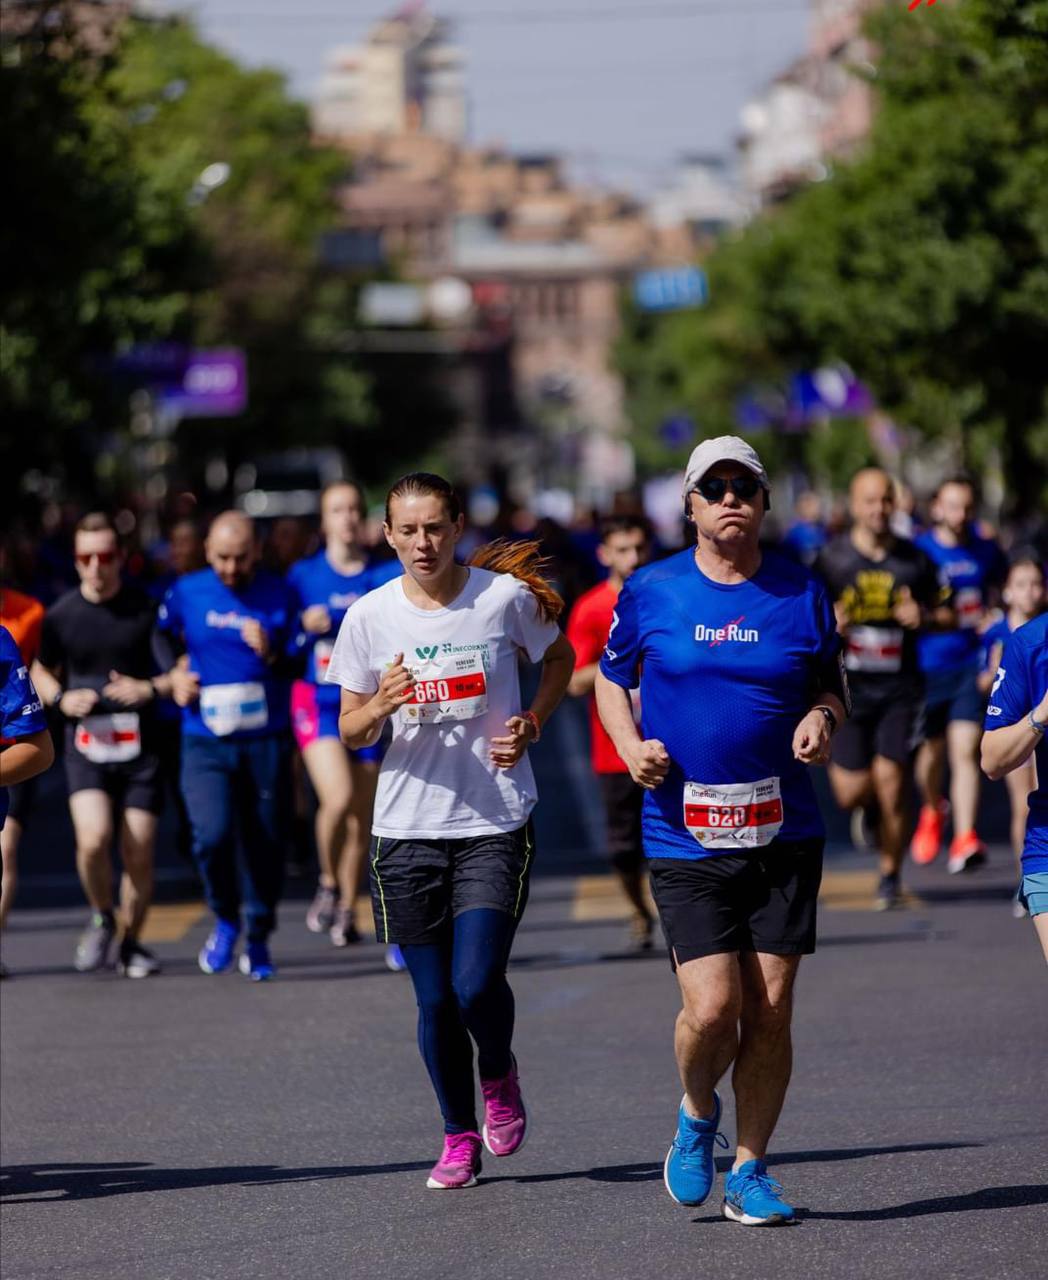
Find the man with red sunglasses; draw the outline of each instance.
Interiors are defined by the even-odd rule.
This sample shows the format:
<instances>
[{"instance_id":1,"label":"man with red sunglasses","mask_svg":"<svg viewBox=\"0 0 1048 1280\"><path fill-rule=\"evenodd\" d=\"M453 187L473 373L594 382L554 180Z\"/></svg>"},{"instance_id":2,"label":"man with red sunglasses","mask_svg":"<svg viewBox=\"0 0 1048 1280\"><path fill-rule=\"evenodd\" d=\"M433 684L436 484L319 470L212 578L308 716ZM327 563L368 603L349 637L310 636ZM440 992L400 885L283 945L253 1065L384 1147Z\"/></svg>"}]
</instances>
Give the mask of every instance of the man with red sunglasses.
<instances>
[{"instance_id":1,"label":"man with red sunglasses","mask_svg":"<svg viewBox=\"0 0 1048 1280\"><path fill-rule=\"evenodd\" d=\"M163 790L156 735L155 701L171 692L168 676L158 674L150 647L157 608L145 593L122 582L123 555L116 530L105 513L91 513L80 520L74 532L74 555L80 586L60 598L45 614L33 680L44 703L57 708L66 721L64 762L76 845L77 870L93 914L77 945L73 966L84 973L109 965L118 939L110 850L115 832L119 830L122 865L118 970L126 977L147 977L160 971L157 960L138 939L152 899L154 846Z\"/></svg>"},{"instance_id":2,"label":"man with red sunglasses","mask_svg":"<svg viewBox=\"0 0 1048 1280\"><path fill-rule=\"evenodd\" d=\"M813 951L824 833L808 766L827 763L832 732L845 719L848 698L834 614L827 592L809 570L760 546L760 527L769 503L769 479L755 450L736 436L703 441L691 454L683 487L685 514L696 530L696 545L632 574L619 596L595 687L600 718L635 781L645 790L642 831L654 895L682 996L674 1044L684 1095L663 1173L668 1192L678 1203L697 1207L710 1195L715 1181L714 1146L728 1144L719 1131L721 1103L715 1087L730 1066L735 1097L738 1153L725 1182L724 1216L755 1227L792 1221L796 1215L767 1171L766 1155L790 1076L792 992L801 956ZM635 725L629 691L639 686L643 723Z\"/></svg>"}]
</instances>

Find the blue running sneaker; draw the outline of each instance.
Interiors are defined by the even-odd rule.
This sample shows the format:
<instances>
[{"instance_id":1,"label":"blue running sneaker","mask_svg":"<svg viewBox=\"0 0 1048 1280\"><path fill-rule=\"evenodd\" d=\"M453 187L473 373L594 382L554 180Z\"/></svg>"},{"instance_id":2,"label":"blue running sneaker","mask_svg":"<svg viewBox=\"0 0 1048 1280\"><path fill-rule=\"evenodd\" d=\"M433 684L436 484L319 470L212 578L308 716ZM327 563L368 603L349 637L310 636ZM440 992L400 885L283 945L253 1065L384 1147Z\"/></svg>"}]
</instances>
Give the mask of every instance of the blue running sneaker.
<instances>
[{"instance_id":1,"label":"blue running sneaker","mask_svg":"<svg viewBox=\"0 0 1048 1280\"><path fill-rule=\"evenodd\" d=\"M701 1205L708 1197L712 1189L716 1174L713 1151L715 1144L727 1150L729 1141L718 1130L721 1113L721 1102L718 1094L714 1091L715 1109L713 1116L706 1119L695 1119L688 1114L683 1099L679 1109L677 1131L664 1163L664 1182L671 1197L679 1204L692 1207Z\"/></svg>"},{"instance_id":2,"label":"blue running sneaker","mask_svg":"<svg viewBox=\"0 0 1048 1280\"><path fill-rule=\"evenodd\" d=\"M400 947L396 944L391 944L386 948L385 955L385 962L386 966L390 971L398 973L404 971L407 967L402 953Z\"/></svg>"},{"instance_id":3,"label":"blue running sneaker","mask_svg":"<svg viewBox=\"0 0 1048 1280\"><path fill-rule=\"evenodd\" d=\"M749 1226L765 1226L792 1223L796 1216L794 1209L781 1198L782 1186L769 1175L764 1160L750 1160L726 1176L723 1212L725 1218Z\"/></svg>"},{"instance_id":4,"label":"blue running sneaker","mask_svg":"<svg viewBox=\"0 0 1048 1280\"><path fill-rule=\"evenodd\" d=\"M276 968L272 961L267 943L263 941L249 941L239 961L239 972L255 982L266 981L274 977L276 973Z\"/></svg>"},{"instance_id":5,"label":"blue running sneaker","mask_svg":"<svg viewBox=\"0 0 1048 1280\"><path fill-rule=\"evenodd\" d=\"M239 925L216 917L215 925L198 956L198 965L204 973L215 974L223 972L230 968L235 958L237 941L239 936Z\"/></svg>"}]
</instances>

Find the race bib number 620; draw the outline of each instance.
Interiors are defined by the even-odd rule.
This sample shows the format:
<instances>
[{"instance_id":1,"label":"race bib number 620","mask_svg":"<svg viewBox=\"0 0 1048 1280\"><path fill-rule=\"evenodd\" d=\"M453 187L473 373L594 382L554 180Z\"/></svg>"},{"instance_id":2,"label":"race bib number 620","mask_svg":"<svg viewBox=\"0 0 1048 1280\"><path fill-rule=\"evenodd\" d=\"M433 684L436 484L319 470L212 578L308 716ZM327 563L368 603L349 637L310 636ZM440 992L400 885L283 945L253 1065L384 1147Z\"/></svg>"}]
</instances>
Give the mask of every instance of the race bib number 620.
<instances>
[{"instance_id":1,"label":"race bib number 620","mask_svg":"<svg viewBox=\"0 0 1048 1280\"><path fill-rule=\"evenodd\" d=\"M783 824L784 816L779 777L772 777L753 782L728 784L706 784L686 782L684 788L684 819L686 828L703 847L709 849L748 849L761 847L775 838Z\"/></svg>"}]
</instances>

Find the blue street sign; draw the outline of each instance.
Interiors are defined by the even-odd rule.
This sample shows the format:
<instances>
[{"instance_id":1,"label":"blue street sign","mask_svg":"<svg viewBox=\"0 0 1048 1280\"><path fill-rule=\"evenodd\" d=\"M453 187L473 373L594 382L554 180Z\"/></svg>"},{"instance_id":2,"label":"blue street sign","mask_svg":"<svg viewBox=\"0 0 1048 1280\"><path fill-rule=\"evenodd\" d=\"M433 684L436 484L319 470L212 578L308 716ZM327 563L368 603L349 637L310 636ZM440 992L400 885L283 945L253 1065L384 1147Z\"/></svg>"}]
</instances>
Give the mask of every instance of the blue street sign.
<instances>
[{"instance_id":1,"label":"blue street sign","mask_svg":"<svg viewBox=\"0 0 1048 1280\"><path fill-rule=\"evenodd\" d=\"M639 273L634 279L634 297L637 304L643 311L664 312L700 307L708 301L709 293L707 277L699 267L690 266L681 268L650 270Z\"/></svg>"}]
</instances>

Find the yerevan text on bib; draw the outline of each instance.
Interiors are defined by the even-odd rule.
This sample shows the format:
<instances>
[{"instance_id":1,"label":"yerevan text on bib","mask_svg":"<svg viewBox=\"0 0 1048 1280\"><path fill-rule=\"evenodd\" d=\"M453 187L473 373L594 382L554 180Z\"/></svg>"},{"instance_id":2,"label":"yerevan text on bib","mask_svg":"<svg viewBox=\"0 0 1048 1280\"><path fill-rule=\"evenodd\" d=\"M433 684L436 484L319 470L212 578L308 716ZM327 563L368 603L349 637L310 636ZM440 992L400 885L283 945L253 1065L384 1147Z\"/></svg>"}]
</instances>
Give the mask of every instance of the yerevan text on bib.
<instances>
[{"instance_id":1,"label":"yerevan text on bib","mask_svg":"<svg viewBox=\"0 0 1048 1280\"><path fill-rule=\"evenodd\" d=\"M488 694L486 674L480 653L434 658L411 668L416 679L413 699L402 708L407 723L438 723L450 721L466 721L485 714L488 704Z\"/></svg>"},{"instance_id":2,"label":"yerevan text on bib","mask_svg":"<svg viewBox=\"0 0 1048 1280\"><path fill-rule=\"evenodd\" d=\"M727 784L707 784L685 781L683 795L685 827L705 849L748 849L762 847L775 838L783 824L784 815L779 776L751 782Z\"/></svg>"},{"instance_id":3,"label":"yerevan text on bib","mask_svg":"<svg viewBox=\"0 0 1048 1280\"><path fill-rule=\"evenodd\" d=\"M200 690L200 713L205 726L216 736L227 736L235 732L262 729L268 724L268 710L264 686L257 682L208 685Z\"/></svg>"},{"instance_id":4,"label":"yerevan text on bib","mask_svg":"<svg viewBox=\"0 0 1048 1280\"><path fill-rule=\"evenodd\" d=\"M139 714L134 712L86 716L78 722L73 739L77 750L93 763L124 763L137 759L141 753L141 735Z\"/></svg>"}]
</instances>

